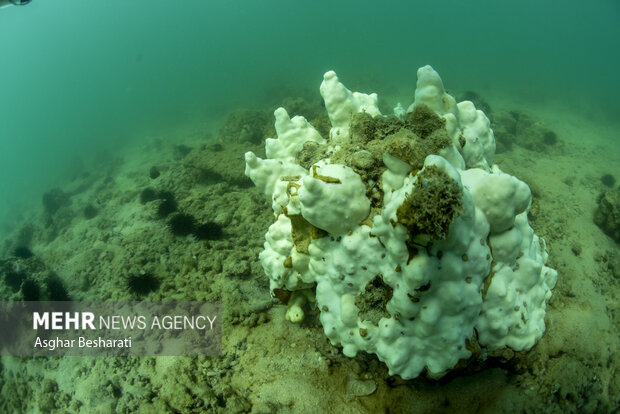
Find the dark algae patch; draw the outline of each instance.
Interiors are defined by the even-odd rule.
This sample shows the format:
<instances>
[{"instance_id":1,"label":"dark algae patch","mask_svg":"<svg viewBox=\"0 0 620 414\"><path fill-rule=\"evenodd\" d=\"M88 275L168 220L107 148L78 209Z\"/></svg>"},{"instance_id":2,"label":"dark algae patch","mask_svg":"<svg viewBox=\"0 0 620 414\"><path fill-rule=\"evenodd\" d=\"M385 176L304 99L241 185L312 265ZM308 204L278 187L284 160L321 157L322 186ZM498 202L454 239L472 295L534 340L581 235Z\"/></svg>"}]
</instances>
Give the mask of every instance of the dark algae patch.
<instances>
[{"instance_id":1,"label":"dark algae patch","mask_svg":"<svg viewBox=\"0 0 620 414\"><path fill-rule=\"evenodd\" d=\"M139 296L143 296L158 289L160 285L160 280L152 274L148 273L141 274L130 275L127 281L127 286L131 293L135 294Z\"/></svg>"},{"instance_id":2,"label":"dark algae patch","mask_svg":"<svg viewBox=\"0 0 620 414\"><path fill-rule=\"evenodd\" d=\"M462 210L462 192L457 183L438 167L429 165L417 175L417 184L397 210L398 222L407 228L411 240L415 235L422 234L428 235L434 240L446 239L450 225L454 219Z\"/></svg>"}]
</instances>

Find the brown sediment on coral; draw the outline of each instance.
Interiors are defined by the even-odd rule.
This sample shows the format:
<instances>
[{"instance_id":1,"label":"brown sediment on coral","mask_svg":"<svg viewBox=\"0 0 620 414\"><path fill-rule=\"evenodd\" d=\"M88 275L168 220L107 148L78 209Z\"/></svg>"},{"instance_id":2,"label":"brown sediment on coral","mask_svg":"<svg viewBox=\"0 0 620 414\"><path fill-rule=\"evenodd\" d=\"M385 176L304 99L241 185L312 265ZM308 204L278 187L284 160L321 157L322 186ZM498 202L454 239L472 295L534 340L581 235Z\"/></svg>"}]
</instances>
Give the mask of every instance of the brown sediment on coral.
<instances>
[{"instance_id":1,"label":"brown sediment on coral","mask_svg":"<svg viewBox=\"0 0 620 414\"><path fill-rule=\"evenodd\" d=\"M411 130L415 134L424 140L434 132L441 129L445 129L445 119L439 116L427 106L422 104L415 106L412 112L405 114L404 119L405 127Z\"/></svg>"},{"instance_id":2,"label":"brown sediment on coral","mask_svg":"<svg viewBox=\"0 0 620 414\"><path fill-rule=\"evenodd\" d=\"M326 237L328 233L312 225L300 215L295 215L291 214L286 216L291 220L292 232L292 237L295 248L298 253L308 254L308 248L312 240L319 238Z\"/></svg>"},{"instance_id":3,"label":"brown sediment on coral","mask_svg":"<svg viewBox=\"0 0 620 414\"><path fill-rule=\"evenodd\" d=\"M393 295L393 289L383 281L382 275L377 275L367 284L363 292L359 293L355 298L355 304L359 310L359 318L363 321L368 321L377 326L381 318L390 318L391 316L386 308L387 304Z\"/></svg>"},{"instance_id":4,"label":"brown sediment on coral","mask_svg":"<svg viewBox=\"0 0 620 414\"><path fill-rule=\"evenodd\" d=\"M373 117L365 112L360 112L352 115L350 126L350 140L352 144L362 145L374 140L381 140L405 127L405 123L395 116L391 115Z\"/></svg>"},{"instance_id":5,"label":"brown sediment on coral","mask_svg":"<svg viewBox=\"0 0 620 414\"><path fill-rule=\"evenodd\" d=\"M329 157L330 163L346 165L359 175L366 186L366 195L371 203L371 211L365 223L372 226L372 218L381 212L383 206L382 175L387 169L383 162L383 154L388 154L401 160L411 166L414 174L423 168L424 161L428 155L437 154L452 143L445 129L445 120L424 105L419 105L410 113L406 114L404 120L392 115L374 117L365 112L353 114L350 123L350 142L340 143L338 149L329 152L329 142L322 144L307 141L296 156L296 163L316 174L314 164Z\"/></svg>"},{"instance_id":6,"label":"brown sediment on coral","mask_svg":"<svg viewBox=\"0 0 620 414\"><path fill-rule=\"evenodd\" d=\"M317 172L317 166L313 164L312 169L312 177L317 179L326 183L335 184L341 184L341 180L335 177L328 176L322 175Z\"/></svg>"},{"instance_id":7,"label":"brown sediment on coral","mask_svg":"<svg viewBox=\"0 0 620 414\"><path fill-rule=\"evenodd\" d=\"M296 163L308 170L310 169L312 165L325 158L327 147L316 142L312 141L308 141L303 144L301 149L296 156Z\"/></svg>"},{"instance_id":8,"label":"brown sediment on coral","mask_svg":"<svg viewBox=\"0 0 620 414\"><path fill-rule=\"evenodd\" d=\"M425 160L428 155L437 154L452 143L445 129L441 128L433 131L423 139L419 137L411 131L407 129L402 129L398 132L386 138L384 151L389 154L409 164L416 171L422 169Z\"/></svg>"},{"instance_id":9,"label":"brown sediment on coral","mask_svg":"<svg viewBox=\"0 0 620 414\"><path fill-rule=\"evenodd\" d=\"M450 225L456 216L462 212L462 191L457 182L436 166L429 165L416 176L417 183L397 210L398 223L402 224L408 230L410 241L417 235L429 235L433 241L447 238Z\"/></svg>"}]
</instances>

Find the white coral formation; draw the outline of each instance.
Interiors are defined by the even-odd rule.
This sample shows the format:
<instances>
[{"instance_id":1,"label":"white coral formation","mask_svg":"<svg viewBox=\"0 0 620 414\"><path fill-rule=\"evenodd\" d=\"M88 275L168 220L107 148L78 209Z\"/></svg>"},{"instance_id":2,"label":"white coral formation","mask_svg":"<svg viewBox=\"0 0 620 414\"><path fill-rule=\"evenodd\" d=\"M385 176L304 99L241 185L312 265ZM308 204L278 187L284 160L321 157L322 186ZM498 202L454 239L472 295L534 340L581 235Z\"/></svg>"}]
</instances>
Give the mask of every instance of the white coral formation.
<instances>
[{"instance_id":1,"label":"white coral formation","mask_svg":"<svg viewBox=\"0 0 620 414\"><path fill-rule=\"evenodd\" d=\"M332 127L330 133L330 138L335 142L348 140L349 136L349 129L351 118L354 113L366 112L373 116L381 114L377 106L378 98L376 94L365 94L348 90L343 84L339 82L337 75L334 71L329 71L324 75L324 79L320 87L320 92L324 99L325 105Z\"/></svg>"},{"instance_id":2,"label":"white coral formation","mask_svg":"<svg viewBox=\"0 0 620 414\"><path fill-rule=\"evenodd\" d=\"M279 159L293 161L295 156L301 149L305 142L310 141L324 143L325 141L315 129L310 125L306 119L300 116L296 116L291 119L284 108L279 108L274 112L275 120L275 129L279 139L267 139L265 148L267 157L273 159Z\"/></svg>"},{"instance_id":3,"label":"white coral formation","mask_svg":"<svg viewBox=\"0 0 620 414\"><path fill-rule=\"evenodd\" d=\"M292 227L291 220L284 214L280 214L277 219L270 227L266 235L265 250L260 254L260 258L266 273L270 275L277 275L269 281L271 290L283 288L292 291L309 287L311 286L303 281L303 275L306 271L309 258L305 255L298 253L295 248L292 238Z\"/></svg>"},{"instance_id":4,"label":"white coral formation","mask_svg":"<svg viewBox=\"0 0 620 414\"><path fill-rule=\"evenodd\" d=\"M298 192L299 199L301 206L301 215L311 224L332 234L340 234L352 229L368 216L370 207L370 202L366 195L366 188L359 175L354 172L350 167L338 164L327 164L320 162L313 166L313 175L305 176L302 181L302 185Z\"/></svg>"},{"instance_id":5,"label":"white coral formation","mask_svg":"<svg viewBox=\"0 0 620 414\"><path fill-rule=\"evenodd\" d=\"M378 121L377 96L348 91L332 71L326 73L320 89L332 127L327 141L302 117L290 118L282 107L275 112L278 138L267 140L267 159L260 159L250 152L246 154L246 173L270 200L276 220L267 233L265 251L259 256L274 293L282 290L291 292L287 319L297 322L303 318L303 304L312 297L312 286L316 286L316 301L325 333L333 344L342 345L344 354L352 357L359 351L374 353L388 366L390 373L413 379L426 369L431 375L440 375L471 355L471 342L491 350L508 346L517 351L530 349L545 331L545 308L558 274L546 265L545 243L536 236L526 220L532 194L526 184L493 165L495 142L487 117L470 102L458 103L445 91L440 77L429 65L419 69L415 100L406 112L399 105L397 113L402 120L424 108L442 123L444 146L433 153L423 153L425 163L413 166L410 156L393 149L417 148L415 142L428 142L431 138L418 139L410 132L385 138L368 138L365 145L352 141L355 114L366 113ZM302 168L300 156L309 141L319 148L311 164Z\"/></svg>"}]
</instances>

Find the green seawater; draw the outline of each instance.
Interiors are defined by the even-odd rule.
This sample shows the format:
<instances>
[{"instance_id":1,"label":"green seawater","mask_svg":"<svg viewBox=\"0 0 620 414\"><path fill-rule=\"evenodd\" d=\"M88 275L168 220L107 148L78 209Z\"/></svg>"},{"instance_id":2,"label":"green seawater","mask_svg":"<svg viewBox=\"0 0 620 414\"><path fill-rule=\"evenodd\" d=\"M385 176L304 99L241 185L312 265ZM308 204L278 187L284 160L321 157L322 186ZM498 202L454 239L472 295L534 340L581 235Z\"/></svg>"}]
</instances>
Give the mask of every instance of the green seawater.
<instances>
[{"instance_id":1,"label":"green seawater","mask_svg":"<svg viewBox=\"0 0 620 414\"><path fill-rule=\"evenodd\" d=\"M237 107L263 107L277 104L280 98L303 88L315 92L325 70L334 69L349 88L411 102L417 67L430 63L441 75L448 89L459 88L541 101L556 100L605 120L614 119L619 111L617 74L620 68L620 5L613 0L549 2L446 1L440 2L393 1L382 4L374 1L183 1L105 1L35 0L23 7L9 6L0 9L0 174L0 218L6 219L65 176L84 171L99 152L117 152L118 146L182 123L206 121Z\"/></svg>"}]
</instances>

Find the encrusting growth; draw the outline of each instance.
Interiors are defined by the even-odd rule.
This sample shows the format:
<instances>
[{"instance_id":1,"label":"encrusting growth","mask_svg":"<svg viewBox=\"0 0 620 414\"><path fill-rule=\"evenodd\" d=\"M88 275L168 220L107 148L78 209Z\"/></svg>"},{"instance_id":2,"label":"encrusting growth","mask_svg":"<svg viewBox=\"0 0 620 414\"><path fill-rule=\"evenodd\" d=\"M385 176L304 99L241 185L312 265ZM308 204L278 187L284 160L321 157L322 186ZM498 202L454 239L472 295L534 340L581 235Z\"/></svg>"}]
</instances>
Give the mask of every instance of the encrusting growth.
<instances>
[{"instance_id":1,"label":"encrusting growth","mask_svg":"<svg viewBox=\"0 0 620 414\"><path fill-rule=\"evenodd\" d=\"M419 173L417 177L418 183L397 210L398 223L406 227L411 241L417 233L429 235L432 240L441 240L447 237L450 225L455 217L462 212L462 192L457 183L441 170L435 166L429 166Z\"/></svg>"}]
</instances>

